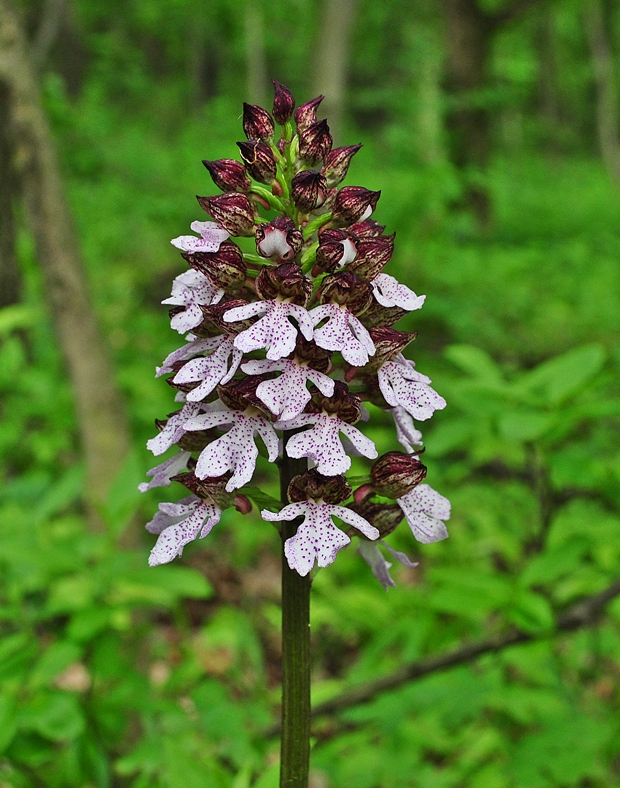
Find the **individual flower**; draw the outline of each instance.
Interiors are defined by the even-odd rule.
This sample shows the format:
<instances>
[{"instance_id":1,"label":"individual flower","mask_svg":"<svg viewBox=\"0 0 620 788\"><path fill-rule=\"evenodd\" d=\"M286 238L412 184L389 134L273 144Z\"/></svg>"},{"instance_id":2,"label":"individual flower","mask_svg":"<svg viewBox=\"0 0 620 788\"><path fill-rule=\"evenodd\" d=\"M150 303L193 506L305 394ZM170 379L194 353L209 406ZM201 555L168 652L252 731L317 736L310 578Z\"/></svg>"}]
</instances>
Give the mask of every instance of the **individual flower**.
<instances>
[{"instance_id":1,"label":"individual flower","mask_svg":"<svg viewBox=\"0 0 620 788\"><path fill-rule=\"evenodd\" d=\"M139 491L143 493L156 487L165 486L170 486L172 477L176 475L187 466L187 462L191 455L190 451L180 451L178 454L146 472L147 476L153 477L151 481L138 484Z\"/></svg>"},{"instance_id":2,"label":"individual flower","mask_svg":"<svg viewBox=\"0 0 620 788\"><path fill-rule=\"evenodd\" d=\"M243 352L234 346L234 337L227 335L222 335L213 339L218 341L211 344L216 346L209 356L192 359L179 370L173 379L173 383L184 383L200 381L200 385L188 392L186 396L188 402L201 401L211 393L218 384L228 382L235 374L243 357Z\"/></svg>"},{"instance_id":3,"label":"individual flower","mask_svg":"<svg viewBox=\"0 0 620 788\"><path fill-rule=\"evenodd\" d=\"M283 125L291 119L295 105L295 100L291 92L283 85L277 81L272 79L274 90L273 116L277 123Z\"/></svg>"},{"instance_id":4,"label":"individual flower","mask_svg":"<svg viewBox=\"0 0 620 788\"><path fill-rule=\"evenodd\" d=\"M327 154L322 172L326 179L328 187L331 188L339 184L345 178L352 158L360 149L363 145L359 144L358 145L346 146L333 149Z\"/></svg>"},{"instance_id":5,"label":"individual flower","mask_svg":"<svg viewBox=\"0 0 620 788\"><path fill-rule=\"evenodd\" d=\"M258 253L263 257L276 261L290 262L301 249L303 242L303 236L289 217L278 217L272 221L259 225L256 229L256 243Z\"/></svg>"},{"instance_id":6,"label":"individual flower","mask_svg":"<svg viewBox=\"0 0 620 788\"><path fill-rule=\"evenodd\" d=\"M419 309L423 306L426 296L418 296L408 287L399 283L394 277L380 272L371 283L376 300L383 306L388 307L398 306L409 311L413 311Z\"/></svg>"},{"instance_id":7,"label":"individual flower","mask_svg":"<svg viewBox=\"0 0 620 788\"><path fill-rule=\"evenodd\" d=\"M162 363L162 366L156 368L156 377L160 377L165 374L171 373L174 369L175 365L179 362L208 351L213 350L221 343L221 336L206 338L198 338L193 334L189 333L186 338L186 345L171 352Z\"/></svg>"},{"instance_id":8,"label":"individual flower","mask_svg":"<svg viewBox=\"0 0 620 788\"><path fill-rule=\"evenodd\" d=\"M388 362L378 371L378 380L381 391L387 403L393 407L401 406L414 418L421 420L429 419L435 410L441 410L447 405L445 400L430 387L431 379L416 371L413 364L399 355L396 360Z\"/></svg>"},{"instance_id":9,"label":"individual flower","mask_svg":"<svg viewBox=\"0 0 620 788\"><path fill-rule=\"evenodd\" d=\"M282 359L278 361L266 360L251 360L242 365L242 370L250 375L260 375L279 371L284 373L277 378L263 381L256 388L256 395L269 409L276 416L282 421L294 418L303 412L304 408L311 399L311 394L307 387L307 381L313 382L323 394L329 397L334 394L334 381L326 375L307 366L288 359Z\"/></svg>"},{"instance_id":10,"label":"individual flower","mask_svg":"<svg viewBox=\"0 0 620 788\"><path fill-rule=\"evenodd\" d=\"M218 289L208 277L196 270L189 270L178 276L173 280L172 293L170 297L161 302L165 304L170 304L185 307L180 311L176 312L171 320L171 327L180 333L186 333L200 324L203 319L202 305L207 306L218 303L224 294L223 290Z\"/></svg>"},{"instance_id":11,"label":"individual flower","mask_svg":"<svg viewBox=\"0 0 620 788\"><path fill-rule=\"evenodd\" d=\"M184 546L189 542L199 537L204 538L220 520L221 511L216 505L202 501L194 495L190 495L175 503L160 503L155 517L146 525L146 529L151 533L159 535L157 541L150 554L148 564L152 567L170 562L176 557L182 555Z\"/></svg>"},{"instance_id":12,"label":"individual flower","mask_svg":"<svg viewBox=\"0 0 620 788\"><path fill-rule=\"evenodd\" d=\"M264 416L254 409L249 408L245 411L220 410L200 415L187 421L184 426L187 431L202 430L218 426L230 427L225 434L210 444L201 452L194 472L197 478L218 477L232 470L232 475L226 485L226 491L230 492L243 486L251 481L259 452L255 442L256 435L260 435L267 449L269 461L273 463L277 459L279 450L279 441L272 425Z\"/></svg>"},{"instance_id":13,"label":"individual flower","mask_svg":"<svg viewBox=\"0 0 620 788\"><path fill-rule=\"evenodd\" d=\"M314 327L327 317L327 323L314 329L314 340L320 348L333 351L339 351L347 362L356 367L364 366L375 352L375 346L367 330L353 313L344 305L331 303L319 305L309 312Z\"/></svg>"},{"instance_id":14,"label":"individual flower","mask_svg":"<svg viewBox=\"0 0 620 788\"><path fill-rule=\"evenodd\" d=\"M423 446L422 434L415 426L412 418L406 410L400 405L390 409L395 424L397 437L398 441L408 453L412 453L415 446Z\"/></svg>"},{"instance_id":15,"label":"individual flower","mask_svg":"<svg viewBox=\"0 0 620 788\"><path fill-rule=\"evenodd\" d=\"M394 498L399 498L404 496L423 481L427 473L427 469L416 456L397 451L390 451L379 458L374 464L371 470L371 477L373 488L378 495Z\"/></svg>"},{"instance_id":16,"label":"individual flower","mask_svg":"<svg viewBox=\"0 0 620 788\"><path fill-rule=\"evenodd\" d=\"M449 501L438 493L427 484L421 484L396 501L401 508L416 540L423 544L427 544L443 540L449 536L444 520L449 520L451 512L451 506Z\"/></svg>"},{"instance_id":17,"label":"individual flower","mask_svg":"<svg viewBox=\"0 0 620 788\"><path fill-rule=\"evenodd\" d=\"M245 192L249 192L252 185L245 168L243 164L235 160L229 159L220 159L213 161L203 160L202 163L209 172L216 186L225 192L233 192L238 191Z\"/></svg>"},{"instance_id":18,"label":"individual flower","mask_svg":"<svg viewBox=\"0 0 620 788\"><path fill-rule=\"evenodd\" d=\"M302 576L306 576L312 569L316 560L319 567L325 567L334 562L337 553L340 549L350 543L350 538L333 523L332 517L336 517L358 529L369 539L377 539L380 533L359 515L344 507L310 499L289 504L276 514L267 510L261 510L261 517L267 521L289 521L301 516L305 519L299 526L295 535L286 540L284 550L289 566Z\"/></svg>"},{"instance_id":19,"label":"individual flower","mask_svg":"<svg viewBox=\"0 0 620 788\"><path fill-rule=\"evenodd\" d=\"M379 456L374 443L354 426L338 418L336 414L318 413L303 413L287 421L279 420L275 425L276 429L291 430L313 425L311 429L296 433L287 441L286 450L289 457L296 458L308 457L315 462L319 473L326 476L332 476L344 473L351 467L351 461L342 444L338 434L343 433L360 452L364 456L370 459L375 459Z\"/></svg>"},{"instance_id":20,"label":"individual flower","mask_svg":"<svg viewBox=\"0 0 620 788\"><path fill-rule=\"evenodd\" d=\"M203 408L202 403L186 403L180 411L170 416L164 424L159 434L147 442L147 447L155 456L159 456L172 446L180 441L186 431L184 425L188 419L198 415Z\"/></svg>"},{"instance_id":21,"label":"individual flower","mask_svg":"<svg viewBox=\"0 0 620 788\"><path fill-rule=\"evenodd\" d=\"M294 350L299 330L306 339L313 339L313 323L309 313L302 305L275 300L268 300L250 303L244 306L232 308L224 314L224 321L231 322L256 316L263 316L256 323L236 336L234 343L237 348L245 353L265 348L267 359L276 361L288 355ZM291 316L297 321L298 329L290 322Z\"/></svg>"},{"instance_id":22,"label":"individual flower","mask_svg":"<svg viewBox=\"0 0 620 788\"><path fill-rule=\"evenodd\" d=\"M218 251L221 243L229 237L229 232L214 222L204 221L193 221L190 226L193 231L200 234L200 238L193 236L181 236L171 240L171 244L183 251L188 252L208 252L212 253Z\"/></svg>"},{"instance_id":23,"label":"individual flower","mask_svg":"<svg viewBox=\"0 0 620 788\"><path fill-rule=\"evenodd\" d=\"M379 548L379 544L390 553L395 559L408 568L414 568L418 566L418 562L412 562L405 553L395 550L380 538L375 542L361 538L358 547L357 551L370 567L373 574L386 590L390 587L397 587L389 572L392 565L393 564L386 560Z\"/></svg>"}]
</instances>

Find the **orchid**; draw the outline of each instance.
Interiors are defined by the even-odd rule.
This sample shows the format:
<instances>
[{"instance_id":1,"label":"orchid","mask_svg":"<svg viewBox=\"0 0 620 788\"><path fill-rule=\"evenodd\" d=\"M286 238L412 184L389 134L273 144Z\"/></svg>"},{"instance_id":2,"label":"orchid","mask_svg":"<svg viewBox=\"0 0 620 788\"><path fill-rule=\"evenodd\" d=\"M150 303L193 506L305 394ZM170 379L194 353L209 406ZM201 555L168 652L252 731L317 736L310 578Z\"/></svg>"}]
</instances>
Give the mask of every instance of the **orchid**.
<instances>
[{"instance_id":1,"label":"orchid","mask_svg":"<svg viewBox=\"0 0 620 788\"><path fill-rule=\"evenodd\" d=\"M306 501L292 503L286 506L277 514L263 509L260 514L264 520L271 521L293 520L302 515L305 521L298 527L296 534L285 542L284 550L289 566L303 576L308 574L316 561L319 567L325 567L334 562L337 553L340 549L350 543L350 538L333 524L331 517L336 517L358 529L369 539L376 539L379 535L379 531L354 512L341 506L327 504L321 500L317 501L310 499Z\"/></svg>"},{"instance_id":2,"label":"orchid","mask_svg":"<svg viewBox=\"0 0 620 788\"><path fill-rule=\"evenodd\" d=\"M413 420L426 420L447 404L403 353L416 334L392 328L399 317L423 307L425 299L384 271L394 251L394 237L371 217L381 192L341 184L360 145L335 148L326 120L316 119L321 96L297 107L289 89L275 81L273 116L262 107L244 103L243 128L247 140L238 143L242 161L223 159L203 162L221 194L197 199L212 221L191 223L196 236L180 236L171 241L191 268L175 277L169 299L172 329L186 335L184 345L168 354L156 371L174 390L181 409L157 423L159 433L146 444L156 457L176 446L176 453L149 470L141 492L178 482L192 493L175 503L162 503L146 530L159 536L148 561L152 567L177 558L189 542L207 536L227 508L236 507L239 519L251 513L251 500L261 504L263 521L276 523L283 546L282 582L284 691L281 784L307 787L309 742L309 608L310 574L330 565L356 535L360 540L358 551L386 590L393 586L390 558L412 569L417 564L382 540L406 519L416 541L425 544L447 538L448 501L425 483L422 436ZM404 450L379 455L374 442L364 433L377 408L392 414L395 438ZM275 463L279 467L281 502L256 486ZM355 455L358 476L346 478ZM304 717L304 732L291 733ZM261 445L267 462L258 464Z\"/></svg>"}]
</instances>

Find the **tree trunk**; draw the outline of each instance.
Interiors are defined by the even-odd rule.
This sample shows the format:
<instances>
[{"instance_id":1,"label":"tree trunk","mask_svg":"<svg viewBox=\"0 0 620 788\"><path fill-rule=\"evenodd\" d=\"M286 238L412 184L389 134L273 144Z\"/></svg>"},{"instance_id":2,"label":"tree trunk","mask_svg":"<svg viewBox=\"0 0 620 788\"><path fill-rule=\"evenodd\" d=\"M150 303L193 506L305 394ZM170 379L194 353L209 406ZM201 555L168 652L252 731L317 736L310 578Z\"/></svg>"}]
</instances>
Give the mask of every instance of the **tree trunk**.
<instances>
[{"instance_id":1,"label":"tree trunk","mask_svg":"<svg viewBox=\"0 0 620 788\"><path fill-rule=\"evenodd\" d=\"M90 300L83 266L68 208L50 130L40 102L37 82L20 21L11 0L0 0L0 80L9 86L11 125L19 142L20 173L27 213L36 246L38 258L44 273L49 306L73 386L82 443L87 469L87 500L96 507L105 502L112 481L118 472L129 447L129 432L121 399L115 385L108 353L100 333Z\"/></svg>"},{"instance_id":2,"label":"tree trunk","mask_svg":"<svg viewBox=\"0 0 620 788\"><path fill-rule=\"evenodd\" d=\"M328 119L331 132L337 145L342 126L346 104L347 81L349 62L349 43L354 22L357 0L325 0L318 35L312 83L313 95L325 94L325 99L321 109Z\"/></svg>"},{"instance_id":3,"label":"tree trunk","mask_svg":"<svg viewBox=\"0 0 620 788\"><path fill-rule=\"evenodd\" d=\"M610 177L615 181L620 182L620 149L618 100L613 58L605 22L601 0L588 0L584 7L585 24L592 56L593 67L596 85L596 116L598 139L603 162Z\"/></svg>"},{"instance_id":4,"label":"tree trunk","mask_svg":"<svg viewBox=\"0 0 620 788\"><path fill-rule=\"evenodd\" d=\"M260 0L246 0L245 17L245 29L247 72L248 102L265 106L267 91L267 69L265 51L263 13L260 4Z\"/></svg>"},{"instance_id":5,"label":"tree trunk","mask_svg":"<svg viewBox=\"0 0 620 788\"><path fill-rule=\"evenodd\" d=\"M14 170L14 148L10 125L9 100L9 92L8 87L0 78L0 308L17 303L20 299L20 287L21 279L16 257L14 203L16 187L17 183Z\"/></svg>"},{"instance_id":6,"label":"tree trunk","mask_svg":"<svg viewBox=\"0 0 620 788\"><path fill-rule=\"evenodd\" d=\"M480 104L480 91L486 85L488 63L494 29L493 19L479 10L475 0L446 0L444 4L445 14L447 87L452 96L452 109L447 119L451 141L452 159L457 166L467 171L467 175L478 176L485 171L490 155L490 117L487 109ZM481 225L486 228L491 220L491 204L487 189L474 179L467 187L467 197Z\"/></svg>"}]
</instances>

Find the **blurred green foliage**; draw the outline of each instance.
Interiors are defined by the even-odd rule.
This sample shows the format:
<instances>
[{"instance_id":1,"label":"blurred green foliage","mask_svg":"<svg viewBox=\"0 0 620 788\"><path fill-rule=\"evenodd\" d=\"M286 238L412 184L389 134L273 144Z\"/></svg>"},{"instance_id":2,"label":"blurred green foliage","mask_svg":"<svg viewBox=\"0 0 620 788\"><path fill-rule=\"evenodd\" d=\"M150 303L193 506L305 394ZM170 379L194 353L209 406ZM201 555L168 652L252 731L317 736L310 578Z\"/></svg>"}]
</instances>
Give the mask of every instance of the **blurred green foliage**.
<instances>
[{"instance_id":1,"label":"blurred green foliage","mask_svg":"<svg viewBox=\"0 0 620 788\"><path fill-rule=\"evenodd\" d=\"M439 23L432 2L394 24L403 3L361 3L352 52L350 141L364 141L348 181L384 191L376 217L399 235L391 272L428 297L423 311L410 315L401 327L420 331L411 354L449 404L425 430L430 484L453 502L449 541L420 548L403 525L390 542L421 562L418 570L393 567L398 587L385 594L354 549L343 551L330 569L319 573L313 587L314 697L316 703L410 661L513 625L543 638L399 688L316 726L313 785L339 788L607 788L620 784L620 603L611 603L606 620L591 629L554 637L554 612L616 579L620 566L620 401L618 394L620 299L620 199L593 155L591 71L575 1L554 4L552 27L564 121L552 125L533 109L541 68L536 15L503 32L494 57L495 80L486 99L498 108L497 155L487 177L498 215L492 231L479 236L468 213L458 208L460 177L444 157L428 160L422 70L441 60ZM261 735L274 719L279 695L278 537L261 519L228 512L206 542L191 546L174 566L146 568L150 535L136 548L118 547L118 536L140 530L160 501L183 492L155 491L141 499L134 489L151 461L143 447L155 419L173 408L171 392L152 376L155 365L178 344L159 303L184 265L167 244L199 216L193 196L214 191L199 160L236 155L244 64L243 26L236 3L159 0L104 5L78 1L73 9L81 37L80 85L71 85L58 52L44 77L45 104L54 126L99 315L113 349L117 373L131 412L136 448L120 475L105 513L109 534L89 534L78 500L82 482L72 397L54 338L31 240L24 230L18 239L24 302L0 311L0 573L0 785L9 788L194 788L276 788L278 743ZM265 42L270 69L307 99L307 54L316 30L316 9L300 1L272 4ZM192 82L191 41L205 39L215 64L212 82ZM391 425L377 412L369 433L382 452L396 447ZM256 484L276 495L272 469L263 461Z\"/></svg>"}]
</instances>

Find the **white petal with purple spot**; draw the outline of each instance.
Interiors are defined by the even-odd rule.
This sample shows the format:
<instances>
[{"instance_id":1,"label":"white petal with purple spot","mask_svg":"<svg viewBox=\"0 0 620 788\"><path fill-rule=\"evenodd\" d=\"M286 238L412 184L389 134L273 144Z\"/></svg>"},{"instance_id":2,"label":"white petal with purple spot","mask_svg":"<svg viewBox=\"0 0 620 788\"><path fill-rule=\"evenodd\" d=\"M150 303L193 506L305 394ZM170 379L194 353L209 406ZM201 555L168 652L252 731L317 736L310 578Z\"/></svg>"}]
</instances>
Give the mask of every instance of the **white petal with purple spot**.
<instances>
[{"instance_id":1,"label":"white petal with purple spot","mask_svg":"<svg viewBox=\"0 0 620 788\"><path fill-rule=\"evenodd\" d=\"M409 311L413 311L419 309L423 306L426 296L418 296L408 287L399 283L395 278L387 274L379 273L371 283L373 288L374 296L378 303L385 307L392 307L396 306Z\"/></svg>"},{"instance_id":2,"label":"white petal with purple spot","mask_svg":"<svg viewBox=\"0 0 620 788\"><path fill-rule=\"evenodd\" d=\"M450 502L426 484L420 484L406 495L396 500L403 511L416 540L424 544L431 543L442 540L448 537L448 532L443 520L450 519L451 509Z\"/></svg>"},{"instance_id":3,"label":"white petal with purple spot","mask_svg":"<svg viewBox=\"0 0 620 788\"><path fill-rule=\"evenodd\" d=\"M171 482L171 477L176 475L186 467L187 461L191 455L189 451L180 451L178 454L146 472L146 475L154 478L149 482L143 482L138 485L138 490L143 493L155 487L166 486L170 486Z\"/></svg>"},{"instance_id":4,"label":"white petal with purple spot","mask_svg":"<svg viewBox=\"0 0 620 788\"><path fill-rule=\"evenodd\" d=\"M157 516L146 526L148 531L160 534L149 556L149 566L153 567L170 562L176 557L182 555L183 549L186 544L199 536L203 539L220 520L221 510L213 504L209 504L194 497L193 502L183 506L176 506L177 510L181 508L183 513L168 515L164 509L165 504L159 504L159 519ZM164 518L168 518L167 525Z\"/></svg>"},{"instance_id":5,"label":"white petal with purple spot","mask_svg":"<svg viewBox=\"0 0 620 788\"><path fill-rule=\"evenodd\" d=\"M223 335L220 339L219 345L211 355L194 359L185 364L176 375L173 382L182 383L201 381L200 385L187 393L187 401L200 401L209 395L218 384L227 382L235 373L243 357L243 353L234 346L234 338L228 335ZM229 367L229 361L232 355L232 360Z\"/></svg>"},{"instance_id":6,"label":"white petal with purple spot","mask_svg":"<svg viewBox=\"0 0 620 788\"><path fill-rule=\"evenodd\" d=\"M346 307L335 304L324 304L311 310L310 315L315 326L327 317L327 322L323 325L314 329L314 340L319 347L328 350L340 352L345 360L353 366L360 367L368 363L369 357L375 354L376 350L370 334L357 318Z\"/></svg>"},{"instance_id":7,"label":"white petal with purple spot","mask_svg":"<svg viewBox=\"0 0 620 788\"><path fill-rule=\"evenodd\" d=\"M446 405L446 401L430 387L430 378L416 371L411 363L403 360L389 361L378 370L378 381L380 389L387 403L393 407L402 406L412 417L422 421L430 418L436 410L442 410Z\"/></svg>"},{"instance_id":8,"label":"white petal with purple spot","mask_svg":"<svg viewBox=\"0 0 620 788\"><path fill-rule=\"evenodd\" d=\"M226 240L230 234L214 222L206 221L194 221L191 225L192 230L200 234L200 238L193 236L181 236L171 240L171 244L182 251L193 253L194 252L202 252L213 253L218 251L222 242Z\"/></svg>"}]
</instances>

